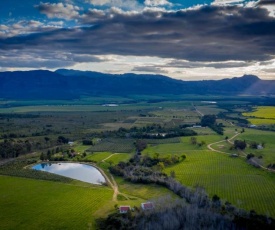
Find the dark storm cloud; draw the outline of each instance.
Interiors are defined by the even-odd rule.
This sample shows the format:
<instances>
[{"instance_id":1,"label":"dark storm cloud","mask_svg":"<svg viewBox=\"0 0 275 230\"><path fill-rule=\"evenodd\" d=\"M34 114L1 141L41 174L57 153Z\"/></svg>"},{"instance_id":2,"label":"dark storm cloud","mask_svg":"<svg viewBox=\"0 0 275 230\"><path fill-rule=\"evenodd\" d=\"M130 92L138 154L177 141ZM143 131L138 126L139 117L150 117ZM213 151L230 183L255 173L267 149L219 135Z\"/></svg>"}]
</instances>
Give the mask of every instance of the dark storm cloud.
<instances>
[{"instance_id":1,"label":"dark storm cloud","mask_svg":"<svg viewBox=\"0 0 275 230\"><path fill-rule=\"evenodd\" d=\"M107 12L96 10L91 10L85 15L79 16L78 20L82 23L83 26L71 29L57 29L50 32L30 35L22 37L19 36L0 40L0 50L6 50L7 55L10 50L16 49L21 50L35 50L42 55L46 52L51 51L67 52L79 55L84 54L96 55L113 54L120 55L155 56L169 58L182 59L192 61L210 62L234 60L247 61L260 61L272 59L275 53L275 48L274 44L275 38L275 19L269 16L267 10L259 8L243 8L235 6L220 7L208 6L196 10L180 11L163 11L145 10L139 13L135 12L124 12L116 8L112 8Z\"/></svg>"},{"instance_id":2,"label":"dark storm cloud","mask_svg":"<svg viewBox=\"0 0 275 230\"><path fill-rule=\"evenodd\" d=\"M258 5L275 5L275 0L262 0L260 1L258 1L260 2L256 4Z\"/></svg>"},{"instance_id":3,"label":"dark storm cloud","mask_svg":"<svg viewBox=\"0 0 275 230\"><path fill-rule=\"evenodd\" d=\"M227 68L231 68L246 67L251 65L254 63L241 61L236 62L234 61L216 62L209 62L211 63L205 62L196 62L188 61L174 60L166 64L167 67L184 68L197 68L206 67L210 67L218 69Z\"/></svg>"},{"instance_id":4,"label":"dark storm cloud","mask_svg":"<svg viewBox=\"0 0 275 230\"><path fill-rule=\"evenodd\" d=\"M219 69L228 68L239 68L251 66L251 65L255 63L241 61L237 62L233 61L217 62L198 62L179 60L173 60L166 63L161 64L154 64L139 66L132 68L132 71L139 72L144 72L165 73L169 73L169 71L167 71L167 68L188 69L199 68L203 68L203 67ZM261 64L265 65L273 62L264 62Z\"/></svg>"}]
</instances>

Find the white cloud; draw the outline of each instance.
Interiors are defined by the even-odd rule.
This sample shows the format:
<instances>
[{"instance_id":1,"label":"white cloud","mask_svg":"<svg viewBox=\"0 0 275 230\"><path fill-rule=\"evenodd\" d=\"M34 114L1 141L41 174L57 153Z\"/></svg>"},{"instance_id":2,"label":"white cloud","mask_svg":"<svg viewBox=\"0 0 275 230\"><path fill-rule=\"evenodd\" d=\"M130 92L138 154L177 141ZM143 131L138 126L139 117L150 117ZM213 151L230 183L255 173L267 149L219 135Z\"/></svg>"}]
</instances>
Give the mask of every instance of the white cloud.
<instances>
[{"instance_id":1,"label":"white cloud","mask_svg":"<svg viewBox=\"0 0 275 230\"><path fill-rule=\"evenodd\" d=\"M40 3L40 4L35 6L41 13L47 15L48 18L59 18L68 20L77 19L79 16L79 12L81 9L77 6L75 6L71 4L67 4L59 3L55 4L45 3Z\"/></svg>"},{"instance_id":2,"label":"white cloud","mask_svg":"<svg viewBox=\"0 0 275 230\"><path fill-rule=\"evenodd\" d=\"M173 4L166 0L145 0L144 4L147 6L163 6L167 5L172 6Z\"/></svg>"},{"instance_id":3,"label":"white cloud","mask_svg":"<svg viewBox=\"0 0 275 230\"><path fill-rule=\"evenodd\" d=\"M117 7L125 9L130 9L134 10L135 9L139 9L141 8L141 4L136 0L88 0L89 3L95 6L102 6Z\"/></svg>"},{"instance_id":4,"label":"white cloud","mask_svg":"<svg viewBox=\"0 0 275 230\"><path fill-rule=\"evenodd\" d=\"M45 24L39 21L33 20L27 21L29 20L22 20L12 24L11 24L8 26L4 25L0 25L0 38L6 38L21 35L25 35L35 33L39 33L43 31L47 31L52 30L57 28L61 28L64 22L63 21L49 22L47 23L49 24Z\"/></svg>"},{"instance_id":5,"label":"white cloud","mask_svg":"<svg viewBox=\"0 0 275 230\"><path fill-rule=\"evenodd\" d=\"M234 5L239 4L245 3L244 2L244 0L216 0L211 4L214 5L221 5L219 6L234 4Z\"/></svg>"}]
</instances>

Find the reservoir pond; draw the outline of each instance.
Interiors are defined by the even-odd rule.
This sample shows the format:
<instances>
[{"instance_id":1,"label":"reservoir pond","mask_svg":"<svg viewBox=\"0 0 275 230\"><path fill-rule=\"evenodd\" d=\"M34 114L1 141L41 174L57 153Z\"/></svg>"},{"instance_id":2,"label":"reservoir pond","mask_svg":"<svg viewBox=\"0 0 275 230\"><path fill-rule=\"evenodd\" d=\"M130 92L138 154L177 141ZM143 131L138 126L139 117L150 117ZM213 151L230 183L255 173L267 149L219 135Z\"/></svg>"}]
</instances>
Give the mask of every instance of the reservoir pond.
<instances>
[{"instance_id":1,"label":"reservoir pond","mask_svg":"<svg viewBox=\"0 0 275 230\"><path fill-rule=\"evenodd\" d=\"M32 169L43 171L56 174L74 179L94 184L101 184L106 182L106 180L98 169L92 166L84 164L76 163L65 163L61 162L63 163L44 163L38 164L32 167Z\"/></svg>"}]
</instances>

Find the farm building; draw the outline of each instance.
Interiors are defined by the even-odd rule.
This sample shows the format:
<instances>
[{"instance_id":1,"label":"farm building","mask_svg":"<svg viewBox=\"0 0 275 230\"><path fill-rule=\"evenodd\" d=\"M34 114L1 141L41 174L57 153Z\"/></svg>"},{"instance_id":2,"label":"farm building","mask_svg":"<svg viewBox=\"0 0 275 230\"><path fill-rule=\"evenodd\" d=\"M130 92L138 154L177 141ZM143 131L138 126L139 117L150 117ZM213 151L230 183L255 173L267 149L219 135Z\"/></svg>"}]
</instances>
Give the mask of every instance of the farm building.
<instances>
[{"instance_id":1,"label":"farm building","mask_svg":"<svg viewBox=\"0 0 275 230\"><path fill-rule=\"evenodd\" d=\"M120 206L119 208L119 212L122 213L126 213L131 210L131 207L129 206Z\"/></svg>"},{"instance_id":2,"label":"farm building","mask_svg":"<svg viewBox=\"0 0 275 230\"><path fill-rule=\"evenodd\" d=\"M152 202L149 202L145 203L141 203L141 208L144 210L150 210L154 208L153 203Z\"/></svg>"}]
</instances>

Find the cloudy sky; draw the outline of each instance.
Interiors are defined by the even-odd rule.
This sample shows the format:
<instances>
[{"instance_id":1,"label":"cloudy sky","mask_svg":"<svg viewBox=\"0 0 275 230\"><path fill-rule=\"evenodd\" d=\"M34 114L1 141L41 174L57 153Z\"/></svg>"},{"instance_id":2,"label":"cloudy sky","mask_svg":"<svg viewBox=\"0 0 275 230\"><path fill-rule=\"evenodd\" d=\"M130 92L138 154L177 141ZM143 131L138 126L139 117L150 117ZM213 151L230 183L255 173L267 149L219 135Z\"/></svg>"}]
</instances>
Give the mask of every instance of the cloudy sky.
<instances>
[{"instance_id":1,"label":"cloudy sky","mask_svg":"<svg viewBox=\"0 0 275 230\"><path fill-rule=\"evenodd\" d=\"M163 74L174 78L186 80L217 79L239 76L246 74L254 74L263 79L275 79L275 0L163 0L24 0L0 1L0 71L28 70L33 69L46 69L53 70L61 68L96 71L110 73L123 73L127 72Z\"/></svg>"}]
</instances>

